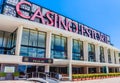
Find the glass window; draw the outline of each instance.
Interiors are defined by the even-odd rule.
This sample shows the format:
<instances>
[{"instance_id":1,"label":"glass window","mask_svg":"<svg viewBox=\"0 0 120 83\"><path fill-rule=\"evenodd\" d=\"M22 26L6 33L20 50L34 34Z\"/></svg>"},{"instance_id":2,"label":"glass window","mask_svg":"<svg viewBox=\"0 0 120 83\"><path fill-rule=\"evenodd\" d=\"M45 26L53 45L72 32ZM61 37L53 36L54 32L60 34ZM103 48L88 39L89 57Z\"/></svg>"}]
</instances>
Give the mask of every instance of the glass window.
<instances>
[{"instance_id":1,"label":"glass window","mask_svg":"<svg viewBox=\"0 0 120 83\"><path fill-rule=\"evenodd\" d=\"M4 32L0 31L0 47L4 46L3 45L3 33Z\"/></svg>"},{"instance_id":2,"label":"glass window","mask_svg":"<svg viewBox=\"0 0 120 83\"><path fill-rule=\"evenodd\" d=\"M32 30L26 29L24 29L23 31L23 35L22 38L23 36L22 41L22 45L20 46L25 47L26 47L28 51L27 52L27 56L32 57L44 58L45 57L46 43L46 33L37 31L30 29ZM22 48L21 51L22 53Z\"/></svg>"},{"instance_id":3,"label":"glass window","mask_svg":"<svg viewBox=\"0 0 120 83\"><path fill-rule=\"evenodd\" d=\"M88 44L88 61L96 62L95 61L95 45L93 44Z\"/></svg>"},{"instance_id":4,"label":"glass window","mask_svg":"<svg viewBox=\"0 0 120 83\"><path fill-rule=\"evenodd\" d=\"M51 45L51 49L54 49L54 35L52 35Z\"/></svg>"},{"instance_id":5,"label":"glass window","mask_svg":"<svg viewBox=\"0 0 120 83\"><path fill-rule=\"evenodd\" d=\"M72 54L73 58L72 56L73 60L83 60L84 59L83 54L83 42L78 40L75 40L74 38L73 43L73 56Z\"/></svg>"},{"instance_id":6,"label":"glass window","mask_svg":"<svg viewBox=\"0 0 120 83\"><path fill-rule=\"evenodd\" d=\"M38 37L38 47L45 47L46 40L45 39L46 35L45 37L45 33L39 32Z\"/></svg>"},{"instance_id":7,"label":"glass window","mask_svg":"<svg viewBox=\"0 0 120 83\"><path fill-rule=\"evenodd\" d=\"M37 57L42 58L46 57L45 56L45 49L37 49Z\"/></svg>"},{"instance_id":8,"label":"glass window","mask_svg":"<svg viewBox=\"0 0 120 83\"><path fill-rule=\"evenodd\" d=\"M29 46L37 46L37 31L31 30L30 31L30 37L29 42Z\"/></svg>"},{"instance_id":9,"label":"glass window","mask_svg":"<svg viewBox=\"0 0 120 83\"><path fill-rule=\"evenodd\" d=\"M20 51L20 55L24 56L28 56L28 47L24 47L22 46Z\"/></svg>"},{"instance_id":10,"label":"glass window","mask_svg":"<svg viewBox=\"0 0 120 83\"><path fill-rule=\"evenodd\" d=\"M23 29L22 40L21 44L24 45L28 45L29 37L29 29Z\"/></svg>"},{"instance_id":11,"label":"glass window","mask_svg":"<svg viewBox=\"0 0 120 83\"><path fill-rule=\"evenodd\" d=\"M36 48L30 47L29 47L29 57L36 57L36 51L37 53Z\"/></svg>"},{"instance_id":12,"label":"glass window","mask_svg":"<svg viewBox=\"0 0 120 83\"><path fill-rule=\"evenodd\" d=\"M110 48L109 50L108 48L108 62L111 63L112 63L111 58Z\"/></svg>"},{"instance_id":13,"label":"glass window","mask_svg":"<svg viewBox=\"0 0 120 83\"><path fill-rule=\"evenodd\" d=\"M62 36L56 35L52 35L51 49L51 58L63 59L67 59L67 38Z\"/></svg>"},{"instance_id":14,"label":"glass window","mask_svg":"<svg viewBox=\"0 0 120 83\"><path fill-rule=\"evenodd\" d=\"M100 62L105 62L104 53L104 49L101 45L100 47Z\"/></svg>"}]
</instances>

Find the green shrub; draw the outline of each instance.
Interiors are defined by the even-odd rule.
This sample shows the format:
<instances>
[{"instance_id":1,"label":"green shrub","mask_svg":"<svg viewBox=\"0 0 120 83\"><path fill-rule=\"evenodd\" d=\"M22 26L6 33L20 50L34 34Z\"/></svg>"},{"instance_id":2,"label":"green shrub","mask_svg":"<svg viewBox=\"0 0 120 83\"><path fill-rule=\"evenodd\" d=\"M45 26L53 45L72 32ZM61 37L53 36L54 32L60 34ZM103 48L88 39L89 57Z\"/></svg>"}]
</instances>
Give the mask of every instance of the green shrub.
<instances>
[{"instance_id":1,"label":"green shrub","mask_svg":"<svg viewBox=\"0 0 120 83\"><path fill-rule=\"evenodd\" d=\"M99 73L101 74L73 74L73 79L78 78L88 78L101 77L114 76L120 76L120 73L107 73L109 74L103 73Z\"/></svg>"},{"instance_id":2,"label":"green shrub","mask_svg":"<svg viewBox=\"0 0 120 83\"><path fill-rule=\"evenodd\" d=\"M6 75L6 73L2 72L0 72L0 77L5 77Z\"/></svg>"},{"instance_id":3,"label":"green shrub","mask_svg":"<svg viewBox=\"0 0 120 83\"><path fill-rule=\"evenodd\" d=\"M19 76L20 75L19 72L14 72L13 75L15 77Z\"/></svg>"}]
</instances>

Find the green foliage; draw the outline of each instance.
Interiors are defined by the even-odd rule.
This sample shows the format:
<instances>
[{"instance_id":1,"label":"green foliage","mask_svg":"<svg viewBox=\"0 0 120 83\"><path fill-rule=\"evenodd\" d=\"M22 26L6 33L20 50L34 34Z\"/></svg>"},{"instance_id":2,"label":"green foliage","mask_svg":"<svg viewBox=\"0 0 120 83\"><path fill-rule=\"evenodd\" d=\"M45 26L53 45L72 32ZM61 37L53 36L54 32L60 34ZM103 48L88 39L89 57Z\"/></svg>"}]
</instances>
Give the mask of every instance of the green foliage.
<instances>
[{"instance_id":1,"label":"green foliage","mask_svg":"<svg viewBox=\"0 0 120 83\"><path fill-rule=\"evenodd\" d=\"M6 73L2 72L0 72L0 77L5 77L6 75Z\"/></svg>"},{"instance_id":2,"label":"green foliage","mask_svg":"<svg viewBox=\"0 0 120 83\"><path fill-rule=\"evenodd\" d=\"M13 75L14 76L16 77L20 75L19 72L14 72Z\"/></svg>"},{"instance_id":3,"label":"green foliage","mask_svg":"<svg viewBox=\"0 0 120 83\"><path fill-rule=\"evenodd\" d=\"M114 76L120 76L120 73L113 73L105 74L107 73L102 73L100 74L74 74L72 75L73 79L86 78L94 78L101 77Z\"/></svg>"}]
</instances>

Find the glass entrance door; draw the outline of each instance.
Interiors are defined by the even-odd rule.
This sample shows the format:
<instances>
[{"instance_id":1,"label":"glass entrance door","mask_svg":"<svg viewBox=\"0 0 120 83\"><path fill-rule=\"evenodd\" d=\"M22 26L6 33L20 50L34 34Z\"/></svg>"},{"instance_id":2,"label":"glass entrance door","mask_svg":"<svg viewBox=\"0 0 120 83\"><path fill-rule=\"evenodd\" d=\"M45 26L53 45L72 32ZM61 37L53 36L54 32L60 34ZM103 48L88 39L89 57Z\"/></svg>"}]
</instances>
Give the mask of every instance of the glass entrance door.
<instances>
[{"instance_id":1,"label":"glass entrance door","mask_svg":"<svg viewBox=\"0 0 120 83\"><path fill-rule=\"evenodd\" d=\"M25 76L30 78L31 77L38 77L38 73L43 73L45 69L45 67L43 66L32 66L28 65L30 66L23 65L19 65L18 68L19 73L20 71L20 75L21 77L25 77Z\"/></svg>"},{"instance_id":2,"label":"glass entrance door","mask_svg":"<svg viewBox=\"0 0 120 83\"><path fill-rule=\"evenodd\" d=\"M58 73L63 74L67 74L67 67L50 67L50 72Z\"/></svg>"}]
</instances>

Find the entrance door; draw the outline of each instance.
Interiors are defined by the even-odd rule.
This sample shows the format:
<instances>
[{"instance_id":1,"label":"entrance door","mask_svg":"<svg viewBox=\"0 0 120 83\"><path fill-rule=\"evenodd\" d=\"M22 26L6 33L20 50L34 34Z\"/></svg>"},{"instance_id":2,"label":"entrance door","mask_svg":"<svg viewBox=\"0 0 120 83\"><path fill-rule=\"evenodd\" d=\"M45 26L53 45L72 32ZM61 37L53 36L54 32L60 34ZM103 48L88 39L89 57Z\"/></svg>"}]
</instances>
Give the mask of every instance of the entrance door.
<instances>
[{"instance_id":1,"label":"entrance door","mask_svg":"<svg viewBox=\"0 0 120 83\"><path fill-rule=\"evenodd\" d=\"M27 66L27 73L29 77L38 77L38 74L44 72L45 69L44 66Z\"/></svg>"},{"instance_id":2,"label":"entrance door","mask_svg":"<svg viewBox=\"0 0 120 83\"><path fill-rule=\"evenodd\" d=\"M50 67L50 72L58 73L63 74L67 74L67 67Z\"/></svg>"}]
</instances>

